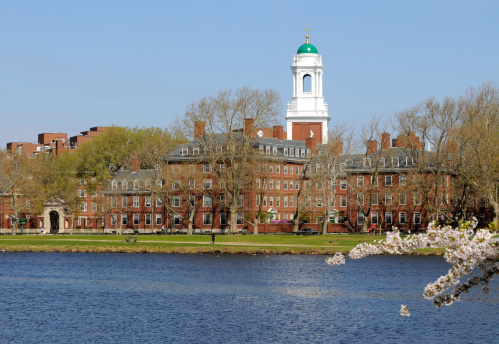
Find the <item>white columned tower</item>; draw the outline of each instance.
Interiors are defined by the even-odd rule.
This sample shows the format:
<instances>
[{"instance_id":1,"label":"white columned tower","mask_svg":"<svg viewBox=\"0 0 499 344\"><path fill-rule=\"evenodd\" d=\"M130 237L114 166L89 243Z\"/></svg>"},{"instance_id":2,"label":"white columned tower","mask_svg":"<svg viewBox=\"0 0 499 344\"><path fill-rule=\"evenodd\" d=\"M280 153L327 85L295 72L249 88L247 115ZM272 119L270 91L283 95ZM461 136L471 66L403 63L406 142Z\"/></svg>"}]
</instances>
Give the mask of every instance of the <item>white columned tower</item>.
<instances>
[{"instance_id":1,"label":"white columned tower","mask_svg":"<svg viewBox=\"0 0 499 344\"><path fill-rule=\"evenodd\" d=\"M306 39L306 43L300 46L295 56L291 67L293 75L293 95L291 101L288 105L286 118L287 122L287 139L300 140L304 141L308 137L315 137L317 143L327 143L328 137L328 123L330 119L327 106L324 100L323 93L323 85L322 80L324 68L322 64L322 59L315 46L309 43L309 37L307 32Z\"/></svg>"}]
</instances>

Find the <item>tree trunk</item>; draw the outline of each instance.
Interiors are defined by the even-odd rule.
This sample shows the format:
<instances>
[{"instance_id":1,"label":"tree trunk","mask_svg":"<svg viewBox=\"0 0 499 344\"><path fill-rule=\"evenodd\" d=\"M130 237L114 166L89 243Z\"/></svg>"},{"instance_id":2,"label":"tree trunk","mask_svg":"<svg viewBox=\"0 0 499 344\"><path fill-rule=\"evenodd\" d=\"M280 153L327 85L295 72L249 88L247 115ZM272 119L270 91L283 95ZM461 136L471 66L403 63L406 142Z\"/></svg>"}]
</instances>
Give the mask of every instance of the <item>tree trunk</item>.
<instances>
[{"instance_id":1,"label":"tree trunk","mask_svg":"<svg viewBox=\"0 0 499 344\"><path fill-rule=\"evenodd\" d=\"M230 216L230 220L229 233L232 234L236 233L237 231L237 204L235 200L231 200L230 207L229 205Z\"/></svg>"},{"instance_id":2,"label":"tree trunk","mask_svg":"<svg viewBox=\"0 0 499 344\"><path fill-rule=\"evenodd\" d=\"M256 220L256 218L253 224L253 233L254 235L258 235L258 222Z\"/></svg>"},{"instance_id":3,"label":"tree trunk","mask_svg":"<svg viewBox=\"0 0 499 344\"><path fill-rule=\"evenodd\" d=\"M192 235L193 233L193 224L194 214L194 210L192 210L189 212L188 219L188 235Z\"/></svg>"}]
</instances>

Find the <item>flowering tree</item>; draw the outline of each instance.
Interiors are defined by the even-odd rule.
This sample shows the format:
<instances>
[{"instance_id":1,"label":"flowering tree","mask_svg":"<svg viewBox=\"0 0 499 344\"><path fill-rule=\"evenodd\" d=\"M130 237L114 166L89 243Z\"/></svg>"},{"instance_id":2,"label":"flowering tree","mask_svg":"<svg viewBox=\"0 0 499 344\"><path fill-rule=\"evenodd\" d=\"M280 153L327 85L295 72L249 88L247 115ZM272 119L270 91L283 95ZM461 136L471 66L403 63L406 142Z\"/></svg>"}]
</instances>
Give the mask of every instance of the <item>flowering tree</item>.
<instances>
[{"instance_id":1,"label":"flowering tree","mask_svg":"<svg viewBox=\"0 0 499 344\"><path fill-rule=\"evenodd\" d=\"M426 233L411 235L401 239L399 231L389 232L386 239L373 244L366 243L357 245L348 255L351 259L359 259L370 255L385 254L407 254L426 247L439 247L447 249L443 258L453 265L447 273L425 287L423 297L429 300L433 300L434 305L438 308L443 305L449 305L459 300L462 293L467 292L470 288L479 286L485 294L489 292L488 284L495 274L499 273L499 239L491 229L476 229L478 221L474 217L472 221L463 223L458 228L437 226L434 222L430 223ZM341 252L332 257L327 258L326 262L331 265L345 264L345 259ZM472 273L475 267L482 272L478 275L473 275L465 282L461 282L462 278ZM399 313L403 316L411 316L407 306L402 305Z\"/></svg>"}]
</instances>

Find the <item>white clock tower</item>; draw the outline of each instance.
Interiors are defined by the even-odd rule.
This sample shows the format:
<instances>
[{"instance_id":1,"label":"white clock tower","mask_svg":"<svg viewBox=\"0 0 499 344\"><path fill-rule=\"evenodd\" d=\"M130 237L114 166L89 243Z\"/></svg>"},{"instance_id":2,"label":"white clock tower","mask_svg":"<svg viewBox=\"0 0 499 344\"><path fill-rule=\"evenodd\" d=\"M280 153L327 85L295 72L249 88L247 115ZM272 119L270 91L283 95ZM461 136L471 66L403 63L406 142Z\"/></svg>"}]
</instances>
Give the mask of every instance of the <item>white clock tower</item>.
<instances>
[{"instance_id":1,"label":"white clock tower","mask_svg":"<svg viewBox=\"0 0 499 344\"><path fill-rule=\"evenodd\" d=\"M309 137L315 137L317 143L327 143L328 137L328 123L330 119L327 105L324 101L323 94L323 85L322 80L324 68L322 64L322 59L315 46L309 43L309 37L307 32L306 39L306 43L300 46L295 56L291 67L293 75L293 95L291 101L288 105L286 120L287 120L287 139L298 140L304 141Z\"/></svg>"}]
</instances>

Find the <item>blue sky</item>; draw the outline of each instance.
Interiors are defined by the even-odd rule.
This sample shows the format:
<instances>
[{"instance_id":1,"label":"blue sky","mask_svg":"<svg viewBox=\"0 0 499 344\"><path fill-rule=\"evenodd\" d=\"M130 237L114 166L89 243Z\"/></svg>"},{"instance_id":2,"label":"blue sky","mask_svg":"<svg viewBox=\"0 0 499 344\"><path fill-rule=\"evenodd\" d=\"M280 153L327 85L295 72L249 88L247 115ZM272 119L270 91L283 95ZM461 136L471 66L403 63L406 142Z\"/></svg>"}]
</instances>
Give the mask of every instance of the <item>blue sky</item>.
<instances>
[{"instance_id":1,"label":"blue sky","mask_svg":"<svg viewBox=\"0 0 499 344\"><path fill-rule=\"evenodd\" d=\"M188 104L223 90L247 86L253 88L272 88L281 93L284 125L285 105L290 100L292 89L291 62L297 49L305 40L304 26L310 25L310 42L316 46L326 68L323 84L332 124L349 122L356 127L368 122L373 115L381 115L387 118L429 97L460 96L469 87L499 80L499 1L472 0L390 1L274 1L270 0L234 1L90 1L41 1L3 0L0 5L0 148L12 141L36 142L38 132L66 132L70 137L94 126L151 126L168 127L176 117L182 116Z\"/></svg>"}]
</instances>

